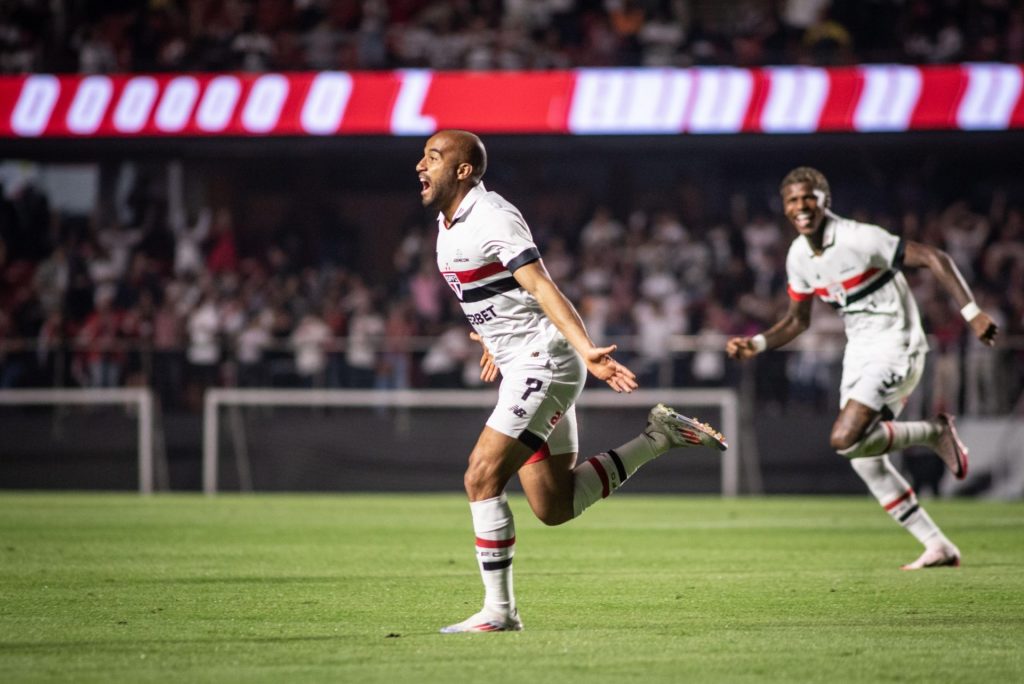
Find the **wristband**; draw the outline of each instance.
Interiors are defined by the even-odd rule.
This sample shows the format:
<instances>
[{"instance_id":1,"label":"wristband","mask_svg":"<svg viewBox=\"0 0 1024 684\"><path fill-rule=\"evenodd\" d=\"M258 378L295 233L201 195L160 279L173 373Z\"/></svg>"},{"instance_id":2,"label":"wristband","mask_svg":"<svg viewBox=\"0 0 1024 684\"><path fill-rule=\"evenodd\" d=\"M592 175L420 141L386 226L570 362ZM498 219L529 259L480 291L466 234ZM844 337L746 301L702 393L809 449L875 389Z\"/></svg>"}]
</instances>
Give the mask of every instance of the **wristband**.
<instances>
[{"instance_id":1,"label":"wristband","mask_svg":"<svg viewBox=\"0 0 1024 684\"><path fill-rule=\"evenodd\" d=\"M766 350L767 346L767 342L765 336L762 334L758 334L750 338L751 345L756 353L760 353Z\"/></svg>"},{"instance_id":2,"label":"wristband","mask_svg":"<svg viewBox=\"0 0 1024 684\"><path fill-rule=\"evenodd\" d=\"M968 322L972 321L975 317L981 313L981 310L973 300L960 309L961 316Z\"/></svg>"}]
</instances>

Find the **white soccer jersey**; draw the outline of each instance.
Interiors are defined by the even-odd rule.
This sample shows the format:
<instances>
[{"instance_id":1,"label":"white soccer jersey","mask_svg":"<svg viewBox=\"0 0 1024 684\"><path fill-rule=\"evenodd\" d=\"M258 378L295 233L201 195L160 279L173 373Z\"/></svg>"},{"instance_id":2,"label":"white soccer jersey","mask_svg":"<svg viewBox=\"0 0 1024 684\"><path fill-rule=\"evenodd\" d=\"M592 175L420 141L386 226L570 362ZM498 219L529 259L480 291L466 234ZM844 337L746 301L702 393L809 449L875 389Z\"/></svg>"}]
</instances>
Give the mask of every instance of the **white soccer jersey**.
<instances>
[{"instance_id":1,"label":"white soccer jersey","mask_svg":"<svg viewBox=\"0 0 1024 684\"><path fill-rule=\"evenodd\" d=\"M562 354L568 351L567 341L543 313L536 299L522 288L512 275L518 268L541 258L526 223L518 209L495 192L488 192L481 183L469 192L458 207L450 227L446 227L443 214L438 215L437 264L444 279L458 297L469 324L481 335L499 367L509 364L521 351L530 350Z\"/></svg>"},{"instance_id":2,"label":"white soccer jersey","mask_svg":"<svg viewBox=\"0 0 1024 684\"><path fill-rule=\"evenodd\" d=\"M815 295L836 309L843 320L848 341L847 355L869 350L879 353L898 352L907 353L928 351L927 344L917 307L905 278L901 272L905 242L878 226L858 222L826 212L822 254L816 255L806 237L798 236L791 245L787 257L788 292L791 298L800 301Z\"/></svg>"}]
</instances>

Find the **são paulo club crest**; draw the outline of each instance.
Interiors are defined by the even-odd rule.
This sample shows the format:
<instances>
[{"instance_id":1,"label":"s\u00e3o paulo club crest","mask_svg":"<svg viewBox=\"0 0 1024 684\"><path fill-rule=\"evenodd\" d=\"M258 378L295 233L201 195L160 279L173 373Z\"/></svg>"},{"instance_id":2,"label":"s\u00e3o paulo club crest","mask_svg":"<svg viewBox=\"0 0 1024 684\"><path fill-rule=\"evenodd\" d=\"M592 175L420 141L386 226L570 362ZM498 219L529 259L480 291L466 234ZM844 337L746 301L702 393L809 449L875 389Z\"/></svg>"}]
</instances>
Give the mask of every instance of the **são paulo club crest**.
<instances>
[{"instance_id":1,"label":"s\u00e3o paulo club crest","mask_svg":"<svg viewBox=\"0 0 1024 684\"><path fill-rule=\"evenodd\" d=\"M443 272L442 275L451 288L461 301L462 298L462 291L461 284L456 273L452 272Z\"/></svg>"},{"instance_id":2,"label":"s\u00e3o paulo club crest","mask_svg":"<svg viewBox=\"0 0 1024 684\"><path fill-rule=\"evenodd\" d=\"M845 307L847 300L847 294L845 289L841 283L830 283L826 289L830 298L834 301L841 307Z\"/></svg>"}]
</instances>

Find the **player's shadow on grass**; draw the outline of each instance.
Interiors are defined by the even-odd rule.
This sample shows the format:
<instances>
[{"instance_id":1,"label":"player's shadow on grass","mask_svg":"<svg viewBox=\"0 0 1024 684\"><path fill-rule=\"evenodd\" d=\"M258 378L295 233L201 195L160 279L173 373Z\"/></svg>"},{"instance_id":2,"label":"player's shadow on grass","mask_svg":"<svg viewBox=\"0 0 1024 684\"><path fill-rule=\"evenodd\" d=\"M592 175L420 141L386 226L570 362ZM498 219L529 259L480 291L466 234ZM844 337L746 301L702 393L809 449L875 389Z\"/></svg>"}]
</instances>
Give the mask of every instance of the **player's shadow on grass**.
<instances>
[{"instance_id":1,"label":"player's shadow on grass","mask_svg":"<svg viewBox=\"0 0 1024 684\"><path fill-rule=\"evenodd\" d=\"M325 576L309 577L305 576L291 577L257 577L249 576L243 577L235 576L213 577L184 577L162 578L141 578L133 580L117 580L121 582L136 584L217 584L238 583L249 584L253 583L260 584L281 584L338 582L338 581L355 577L351 575L339 575L337 576ZM378 575L365 576L370 579L378 578Z\"/></svg>"},{"instance_id":2,"label":"player's shadow on grass","mask_svg":"<svg viewBox=\"0 0 1024 684\"><path fill-rule=\"evenodd\" d=\"M99 648L109 647L130 648L148 644L159 645L175 644L182 645L213 643L272 643L330 641L341 641L351 638L345 635L325 636L260 637L208 637L192 639L121 639L78 641L18 642L0 642L0 653L23 651L39 651L80 647Z\"/></svg>"}]
</instances>

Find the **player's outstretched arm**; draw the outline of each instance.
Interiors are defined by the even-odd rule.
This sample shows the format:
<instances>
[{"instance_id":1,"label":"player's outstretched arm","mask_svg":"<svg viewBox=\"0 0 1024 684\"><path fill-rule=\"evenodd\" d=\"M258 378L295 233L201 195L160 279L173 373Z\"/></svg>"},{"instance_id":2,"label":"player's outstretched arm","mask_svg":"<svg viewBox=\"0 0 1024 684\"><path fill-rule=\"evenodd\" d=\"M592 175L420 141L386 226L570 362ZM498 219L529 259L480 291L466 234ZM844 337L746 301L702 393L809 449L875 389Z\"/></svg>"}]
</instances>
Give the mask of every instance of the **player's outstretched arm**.
<instances>
[{"instance_id":1,"label":"player's outstretched arm","mask_svg":"<svg viewBox=\"0 0 1024 684\"><path fill-rule=\"evenodd\" d=\"M617 392L629 393L638 388L635 374L627 367L613 359L610 355L617 348L616 344L604 347L592 347L582 354L589 372L596 377L604 381Z\"/></svg>"},{"instance_id":2,"label":"player's outstretched arm","mask_svg":"<svg viewBox=\"0 0 1024 684\"><path fill-rule=\"evenodd\" d=\"M808 298L803 300L790 300L789 307L784 317L762 334L751 337L734 337L728 340L726 346L727 355L732 358L743 360L749 359L761 352L783 346L798 336L808 328L811 320L812 300Z\"/></svg>"},{"instance_id":3,"label":"player's outstretched arm","mask_svg":"<svg viewBox=\"0 0 1024 684\"><path fill-rule=\"evenodd\" d=\"M631 392L638 387L635 375L631 370L610 356L617 346L597 347L588 335L582 320L572 303L567 299L550 277L541 260L537 260L517 269L513 275L519 284L536 298L543 311L584 360L590 373L605 382L617 392Z\"/></svg>"},{"instance_id":4,"label":"player's outstretched arm","mask_svg":"<svg viewBox=\"0 0 1024 684\"><path fill-rule=\"evenodd\" d=\"M470 338L482 346L482 354L479 363L481 369L480 374L480 379L485 382L490 383L495 381L499 374L499 370L495 363L492 355L480 335L474 331L469 334Z\"/></svg>"},{"instance_id":5,"label":"player's outstretched arm","mask_svg":"<svg viewBox=\"0 0 1024 684\"><path fill-rule=\"evenodd\" d=\"M912 267L927 267L938 281L957 303L962 315L968 323L976 337L986 345L993 346L998 332L998 327L990 316L977 306L970 288L952 259L946 252L921 242L909 241L905 244L904 265Z\"/></svg>"}]
</instances>

